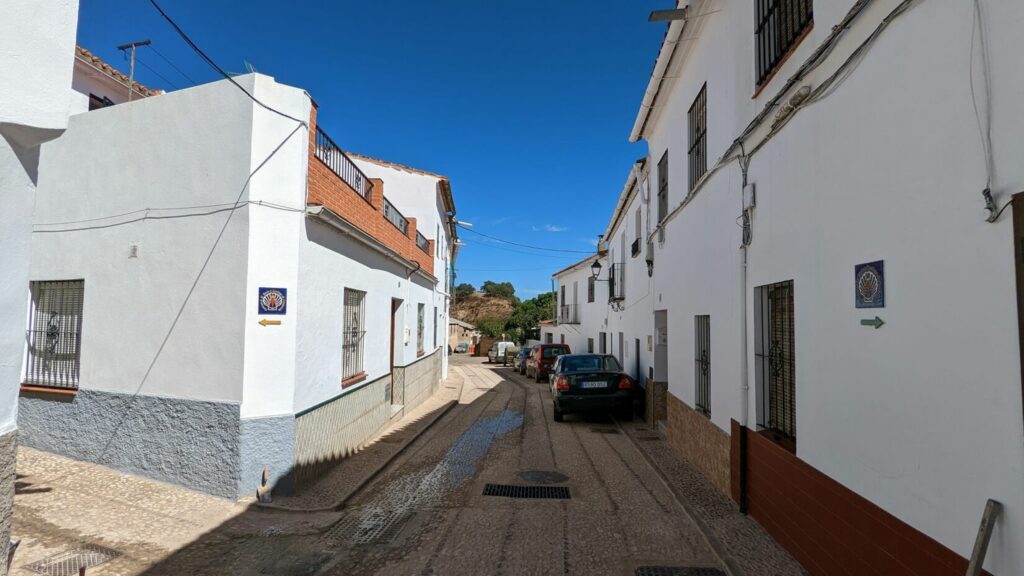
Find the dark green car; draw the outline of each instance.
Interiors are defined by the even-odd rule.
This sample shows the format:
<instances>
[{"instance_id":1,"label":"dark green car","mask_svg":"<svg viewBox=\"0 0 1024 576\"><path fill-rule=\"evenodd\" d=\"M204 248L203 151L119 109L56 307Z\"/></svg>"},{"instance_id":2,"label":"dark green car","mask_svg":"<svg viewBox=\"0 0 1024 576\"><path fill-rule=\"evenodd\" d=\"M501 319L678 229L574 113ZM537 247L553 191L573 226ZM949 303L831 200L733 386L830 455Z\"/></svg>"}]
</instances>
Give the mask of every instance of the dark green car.
<instances>
[{"instance_id":1,"label":"dark green car","mask_svg":"<svg viewBox=\"0 0 1024 576\"><path fill-rule=\"evenodd\" d=\"M559 357L550 373L550 386L554 401L554 421L561 422L565 413L572 413L596 411L614 411L621 417L628 420L632 418L633 388L635 383L623 370L617 359L613 355L590 354L567 354Z\"/></svg>"}]
</instances>

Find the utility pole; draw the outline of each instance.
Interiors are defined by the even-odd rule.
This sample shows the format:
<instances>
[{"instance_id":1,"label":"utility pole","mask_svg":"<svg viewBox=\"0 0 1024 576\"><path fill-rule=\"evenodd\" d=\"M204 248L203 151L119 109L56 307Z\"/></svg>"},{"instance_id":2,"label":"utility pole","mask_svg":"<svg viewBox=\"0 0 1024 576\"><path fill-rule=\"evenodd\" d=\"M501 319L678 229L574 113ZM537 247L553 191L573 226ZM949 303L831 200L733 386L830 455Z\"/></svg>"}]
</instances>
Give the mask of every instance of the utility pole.
<instances>
[{"instance_id":1,"label":"utility pole","mask_svg":"<svg viewBox=\"0 0 1024 576\"><path fill-rule=\"evenodd\" d=\"M150 45L151 41L147 39L118 46L117 49L123 52L126 50L130 50L130 69L128 87L128 101L132 101L132 96L134 81L135 55L136 49L137 47Z\"/></svg>"}]
</instances>

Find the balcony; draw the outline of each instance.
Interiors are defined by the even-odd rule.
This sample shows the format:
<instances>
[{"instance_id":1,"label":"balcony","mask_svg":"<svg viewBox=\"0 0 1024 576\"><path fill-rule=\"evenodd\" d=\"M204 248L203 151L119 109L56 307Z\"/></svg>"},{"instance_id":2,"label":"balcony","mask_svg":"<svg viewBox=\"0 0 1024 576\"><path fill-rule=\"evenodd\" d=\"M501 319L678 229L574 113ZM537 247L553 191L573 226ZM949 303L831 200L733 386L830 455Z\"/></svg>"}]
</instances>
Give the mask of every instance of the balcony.
<instances>
[{"instance_id":1,"label":"balcony","mask_svg":"<svg viewBox=\"0 0 1024 576\"><path fill-rule=\"evenodd\" d=\"M631 256L635 258L635 257L639 255L641 251L641 238L636 238L633 242L631 246Z\"/></svg>"},{"instance_id":2,"label":"balcony","mask_svg":"<svg viewBox=\"0 0 1024 576\"><path fill-rule=\"evenodd\" d=\"M625 267L624 263L614 263L609 268L609 302L620 301L625 300L625 274L624 276Z\"/></svg>"},{"instance_id":3,"label":"balcony","mask_svg":"<svg viewBox=\"0 0 1024 576\"><path fill-rule=\"evenodd\" d=\"M401 232L407 236L409 223L407 219L386 198L384 200L384 217Z\"/></svg>"},{"instance_id":4,"label":"balcony","mask_svg":"<svg viewBox=\"0 0 1024 576\"><path fill-rule=\"evenodd\" d=\"M567 305L563 305L559 307L558 322L560 324L580 324L579 307L577 304L569 304Z\"/></svg>"},{"instance_id":5,"label":"balcony","mask_svg":"<svg viewBox=\"0 0 1024 576\"><path fill-rule=\"evenodd\" d=\"M323 130L318 127L316 131L315 146L315 156L347 184L358 194L368 201L370 189L370 181L366 176L344 152L341 148L337 146Z\"/></svg>"}]
</instances>

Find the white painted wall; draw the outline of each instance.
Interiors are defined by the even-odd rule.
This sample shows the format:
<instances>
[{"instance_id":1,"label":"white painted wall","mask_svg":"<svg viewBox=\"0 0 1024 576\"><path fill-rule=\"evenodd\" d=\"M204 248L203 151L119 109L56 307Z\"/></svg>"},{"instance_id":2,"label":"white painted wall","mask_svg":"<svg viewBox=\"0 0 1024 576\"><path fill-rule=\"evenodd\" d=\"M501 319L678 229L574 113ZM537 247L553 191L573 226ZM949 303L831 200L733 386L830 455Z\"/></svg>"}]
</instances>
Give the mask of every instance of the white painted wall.
<instances>
[{"instance_id":1,"label":"white painted wall","mask_svg":"<svg viewBox=\"0 0 1024 576\"><path fill-rule=\"evenodd\" d=\"M1008 213L995 225L986 223L981 194L985 179L968 81L972 3L922 2L894 22L848 78L828 98L801 110L752 160L748 178L758 187L745 302L752 327L752 288L781 280L794 279L797 377L797 456L967 558L986 498L1001 500L1005 507L985 565L993 573L1024 574L1024 445L1011 218ZM739 268L741 173L734 162L713 175L666 229L666 242L657 252L653 294L670 313L670 392L693 405L693 315L712 315L711 418L726 432L730 418L740 419ZM662 95L647 128L652 182L656 182L656 163L667 148L670 154L670 210L687 198L687 110L705 81L708 89L708 164L712 164L848 10L851 2L815 3L815 28L765 90L753 101L753 36L750 5L726 2L714 15L692 20L670 76L679 78ZM1001 205L1011 193L1024 189L1024 169L1019 162L1024 116L1014 103L1024 91L1024 76L1015 56L1023 51L1018 30L1024 19L1024 4L987 2L986 24L991 57L993 136L997 172L993 189ZM878 311L854 308L853 265L880 259L886 261L886 307ZM814 87L898 2L876 1L825 65L806 81ZM859 319L877 314L887 322L880 331L860 326ZM755 421L754 363L750 361L750 423ZM765 133L763 129L746 144L749 151ZM690 9L703 12L704 3L694 2ZM747 344L753 359L752 330Z\"/></svg>"},{"instance_id":2,"label":"white painted wall","mask_svg":"<svg viewBox=\"0 0 1024 576\"><path fill-rule=\"evenodd\" d=\"M562 334L573 353L587 353L587 338L594 338L594 353L600 352L598 332L605 329L607 304L608 283L599 281L595 283L595 295L594 302L587 302L587 279L592 275L591 266L595 260L600 260L603 266L601 279L607 278L607 259L595 254L584 259L575 265L554 276L556 295L558 299L557 307L561 308L561 286L566 286L566 296L569 304L573 303L573 284L578 285L578 324L570 324L560 323L553 327L554 342L558 343Z\"/></svg>"},{"instance_id":3,"label":"white painted wall","mask_svg":"<svg viewBox=\"0 0 1024 576\"><path fill-rule=\"evenodd\" d=\"M227 80L73 116L65 136L43 147L35 228L32 241L32 280L85 279L85 296L81 359L81 387L87 389L219 401L241 401L247 286L247 249L250 213L261 208L230 209L239 196L244 202L254 147L262 149L266 143L253 144L253 103ZM256 189L263 189L262 175L251 182ZM132 245L138 245L138 258L128 257ZM253 76L237 79L251 88ZM97 153L96 142L104 142L103 153Z\"/></svg>"},{"instance_id":4,"label":"white painted wall","mask_svg":"<svg viewBox=\"0 0 1024 576\"><path fill-rule=\"evenodd\" d=\"M0 435L16 428L17 401L24 348L24 329L27 309L31 225L37 177L39 145L60 135L66 127L71 101L70 89L78 6L77 0L58 0L42 3L31 0L9 0L0 5L0 89L0 206L0 271L0 298L7 304L0 309L0 393Z\"/></svg>"}]
</instances>

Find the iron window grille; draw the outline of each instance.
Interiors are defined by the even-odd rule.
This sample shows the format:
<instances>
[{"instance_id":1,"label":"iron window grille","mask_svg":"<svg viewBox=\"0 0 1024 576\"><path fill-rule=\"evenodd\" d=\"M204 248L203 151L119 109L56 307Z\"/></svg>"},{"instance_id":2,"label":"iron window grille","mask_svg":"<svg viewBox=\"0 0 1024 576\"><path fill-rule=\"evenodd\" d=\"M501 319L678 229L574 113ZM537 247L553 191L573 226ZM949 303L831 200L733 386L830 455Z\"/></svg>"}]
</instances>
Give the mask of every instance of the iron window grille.
<instances>
[{"instance_id":1,"label":"iron window grille","mask_svg":"<svg viewBox=\"0 0 1024 576\"><path fill-rule=\"evenodd\" d=\"M388 199L384 198L384 217L405 235L408 235L408 221Z\"/></svg>"},{"instance_id":2,"label":"iron window grille","mask_svg":"<svg viewBox=\"0 0 1024 576\"><path fill-rule=\"evenodd\" d=\"M588 277L587 296L587 302L592 304L595 300L595 291L596 281L594 277Z\"/></svg>"},{"instance_id":3,"label":"iron window grille","mask_svg":"<svg viewBox=\"0 0 1024 576\"><path fill-rule=\"evenodd\" d=\"M418 304L417 323L417 354L424 353L425 312L425 305L421 303L422 304Z\"/></svg>"},{"instance_id":4,"label":"iron window grille","mask_svg":"<svg viewBox=\"0 0 1024 576\"><path fill-rule=\"evenodd\" d=\"M658 164L658 200L657 208L658 222L660 223L666 218L668 211L668 184L669 180L668 151L666 150Z\"/></svg>"},{"instance_id":5,"label":"iron window grille","mask_svg":"<svg viewBox=\"0 0 1024 576\"><path fill-rule=\"evenodd\" d=\"M432 348L435 349L438 347L438 307L434 305L433 311L434 313L433 318L434 322L433 327L433 344Z\"/></svg>"},{"instance_id":6,"label":"iron window grille","mask_svg":"<svg viewBox=\"0 0 1024 576\"><path fill-rule=\"evenodd\" d=\"M763 389L763 401L764 427L793 441L796 439L795 386L795 342L793 281L786 281L759 288L758 292L759 326L757 356L760 382Z\"/></svg>"},{"instance_id":7,"label":"iron window grille","mask_svg":"<svg viewBox=\"0 0 1024 576\"><path fill-rule=\"evenodd\" d=\"M77 389L79 385L84 288L84 280L64 281L39 281L30 283L31 299L31 308L26 338L25 384L65 389Z\"/></svg>"},{"instance_id":8,"label":"iron window grille","mask_svg":"<svg viewBox=\"0 0 1024 576\"><path fill-rule=\"evenodd\" d=\"M792 47L813 22L813 0L756 0L756 28L755 32L756 56L757 86L764 85Z\"/></svg>"},{"instance_id":9,"label":"iron window grille","mask_svg":"<svg viewBox=\"0 0 1024 576\"><path fill-rule=\"evenodd\" d=\"M625 288L624 263L614 263L609 268L609 301L620 301L625 299Z\"/></svg>"},{"instance_id":10,"label":"iron window grille","mask_svg":"<svg viewBox=\"0 0 1024 576\"><path fill-rule=\"evenodd\" d=\"M342 379L345 380L353 377L363 372L363 351L365 335L364 325L365 303L365 292L345 288L344 296Z\"/></svg>"},{"instance_id":11,"label":"iron window grille","mask_svg":"<svg viewBox=\"0 0 1024 576\"><path fill-rule=\"evenodd\" d=\"M578 305L574 304L567 304L560 307L559 314L559 324L580 324L579 320Z\"/></svg>"},{"instance_id":12,"label":"iron window grille","mask_svg":"<svg viewBox=\"0 0 1024 576\"><path fill-rule=\"evenodd\" d=\"M316 131L315 142L315 156L365 200L369 200L370 181L356 165L341 148L336 145L325 132L318 127Z\"/></svg>"},{"instance_id":13,"label":"iron window grille","mask_svg":"<svg viewBox=\"0 0 1024 576\"><path fill-rule=\"evenodd\" d=\"M689 167L689 189L693 190L699 180L707 171L706 118L706 82L695 99L688 112L689 136L689 147L688 151Z\"/></svg>"},{"instance_id":14,"label":"iron window grille","mask_svg":"<svg viewBox=\"0 0 1024 576\"><path fill-rule=\"evenodd\" d=\"M696 315L695 320L695 349L694 353L695 363L695 381L696 385L695 396L695 407L697 411L710 416L710 366L711 362L710 351L710 315Z\"/></svg>"}]
</instances>

